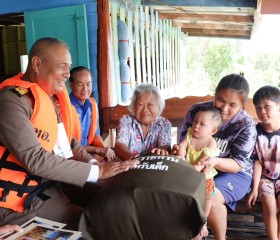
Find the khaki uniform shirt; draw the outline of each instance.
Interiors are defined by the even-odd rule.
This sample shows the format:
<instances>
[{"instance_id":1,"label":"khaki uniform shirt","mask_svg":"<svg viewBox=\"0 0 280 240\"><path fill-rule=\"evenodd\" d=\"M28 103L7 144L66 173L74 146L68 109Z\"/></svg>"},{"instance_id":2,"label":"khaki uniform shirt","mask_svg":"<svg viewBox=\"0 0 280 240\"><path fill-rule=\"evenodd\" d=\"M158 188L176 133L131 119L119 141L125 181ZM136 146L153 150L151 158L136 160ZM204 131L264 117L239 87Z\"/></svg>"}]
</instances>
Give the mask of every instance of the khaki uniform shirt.
<instances>
[{"instance_id":1,"label":"khaki uniform shirt","mask_svg":"<svg viewBox=\"0 0 280 240\"><path fill-rule=\"evenodd\" d=\"M81 187L85 184L89 175L92 166L87 162L92 158L77 141L73 138L71 142L71 146L73 153L73 159L68 159L54 155L52 152L45 151L40 144L35 133L34 128L30 120L33 113L34 99L31 91L21 96L10 90L14 87L6 87L0 91L0 144L8 149L23 165L31 174L39 176L46 180L52 180L66 183ZM13 223L19 223L22 221L13 221L14 217L19 218L43 207L48 202L54 202L56 207L62 205L69 201L65 196L61 194L58 188L54 187L45 191L46 194L52 197L51 201L47 199L46 203L37 198L34 199L30 211L25 211L22 213L17 213L5 208L0 208L0 225L8 222ZM52 211L49 207L44 211Z\"/></svg>"}]
</instances>

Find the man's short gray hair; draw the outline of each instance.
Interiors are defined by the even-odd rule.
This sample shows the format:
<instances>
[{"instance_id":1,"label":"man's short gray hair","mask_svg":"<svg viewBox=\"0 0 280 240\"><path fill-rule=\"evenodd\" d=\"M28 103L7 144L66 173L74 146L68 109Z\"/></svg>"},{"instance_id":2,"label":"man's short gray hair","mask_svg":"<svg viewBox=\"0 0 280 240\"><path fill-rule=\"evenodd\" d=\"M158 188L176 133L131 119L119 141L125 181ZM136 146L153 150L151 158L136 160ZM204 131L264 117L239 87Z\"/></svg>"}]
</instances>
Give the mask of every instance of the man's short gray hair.
<instances>
[{"instance_id":1,"label":"man's short gray hair","mask_svg":"<svg viewBox=\"0 0 280 240\"><path fill-rule=\"evenodd\" d=\"M160 116L165 106L165 101L162 97L160 93L160 90L155 85L151 84L139 84L134 90L132 95L132 99L130 105L129 104L128 109L134 116L135 112L135 104L137 100L138 96L144 93L151 93L156 96L159 107L159 114Z\"/></svg>"},{"instance_id":2,"label":"man's short gray hair","mask_svg":"<svg viewBox=\"0 0 280 240\"><path fill-rule=\"evenodd\" d=\"M36 40L35 42L32 46L28 55L28 59L30 64L34 56L39 56L40 58L44 57L49 53L50 49L50 47L58 46L62 46L68 49L69 51L69 45L68 47L67 43L60 39L50 37L46 37Z\"/></svg>"}]
</instances>

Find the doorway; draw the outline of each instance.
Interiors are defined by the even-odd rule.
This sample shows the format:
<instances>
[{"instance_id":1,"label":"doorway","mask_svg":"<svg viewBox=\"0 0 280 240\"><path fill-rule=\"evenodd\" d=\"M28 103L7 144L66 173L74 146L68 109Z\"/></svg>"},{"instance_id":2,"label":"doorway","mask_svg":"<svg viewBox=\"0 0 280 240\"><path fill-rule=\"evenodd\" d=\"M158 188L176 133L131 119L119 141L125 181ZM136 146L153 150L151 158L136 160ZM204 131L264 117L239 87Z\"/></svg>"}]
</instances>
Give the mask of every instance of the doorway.
<instances>
[{"instance_id":1,"label":"doorway","mask_svg":"<svg viewBox=\"0 0 280 240\"><path fill-rule=\"evenodd\" d=\"M7 78L14 75L18 74L21 70L20 57L22 55L27 55L26 41L24 20L23 13L18 13L16 14L10 14L0 15L0 29L1 33L0 38L0 81L2 81Z\"/></svg>"}]
</instances>

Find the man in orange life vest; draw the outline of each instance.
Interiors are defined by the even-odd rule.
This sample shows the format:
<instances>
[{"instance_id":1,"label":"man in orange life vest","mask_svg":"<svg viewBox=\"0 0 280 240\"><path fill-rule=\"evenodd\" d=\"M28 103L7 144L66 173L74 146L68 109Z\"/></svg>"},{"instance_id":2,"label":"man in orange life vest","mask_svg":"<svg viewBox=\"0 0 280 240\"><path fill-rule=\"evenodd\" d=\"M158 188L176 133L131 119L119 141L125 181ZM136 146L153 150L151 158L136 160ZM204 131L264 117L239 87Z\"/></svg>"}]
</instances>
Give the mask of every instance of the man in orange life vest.
<instances>
[{"instance_id":1,"label":"man in orange life vest","mask_svg":"<svg viewBox=\"0 0 280 240\"><path fill-rule=\"evenodd\" d=\"M65 196L61 190L59 182L82 187L86 184L94 183L99 179L106 179L131 168L139 163L139 161L133 161L121 163L115 162L100 165L72 136L73 126L72 108L65 85L65 80L70 77L69 70L72 64L69 49L66 43L54 38L43 38L36 41L30 50L28 66L26 72L6 80L0 84L0 206L0 225L9 224L20 224L36 216L66 223L69 229L77 229L80 217L85 208L74 204Z\"/></svg>"},{"instance_id":2,"label":"man in orange life vest","mask_svg":"<svg viewBox=\"0 0 280 240\"><path fill-rule=\"evenodd\" d=\"M103 146L105 145L100 135L100 132L98 124L98 109L96 101L91 97L92 91L92 75L91 71L87 68L83 66L74 67L70 72L69 85L72 91L69 96L72 104L75 108L77 112L79 117L79 121L76 126L76 135L74 135L86 149L88 153L93 154L96 159L99 155L109 161L116 157L114 152L111 148Z\"/></svg>"}]
</instances>

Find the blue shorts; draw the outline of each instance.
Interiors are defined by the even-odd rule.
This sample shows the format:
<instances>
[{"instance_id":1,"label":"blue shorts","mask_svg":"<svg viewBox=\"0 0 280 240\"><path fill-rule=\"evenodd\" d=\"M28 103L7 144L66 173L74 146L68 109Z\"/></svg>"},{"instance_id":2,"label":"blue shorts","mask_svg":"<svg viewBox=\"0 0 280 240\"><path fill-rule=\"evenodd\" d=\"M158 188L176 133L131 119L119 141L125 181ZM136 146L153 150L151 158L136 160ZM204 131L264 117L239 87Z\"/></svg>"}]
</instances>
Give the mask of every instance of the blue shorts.
<instances>
[{"instance_id":1,"label":"blue shorts","mask_svg":"<svg viewBox=\"0 0 280 240\"><path fill-rule=\"evenodd\" d=\"M214 179L216 188L219 189L223 196L224 196L227 207L234 211L236 207L236 202L242 199L249 191L251 186L252 178L246 174L240 171L241 172L233 173L227 173L219 172L218 174Z\"/></svg>"}]
</instances>

